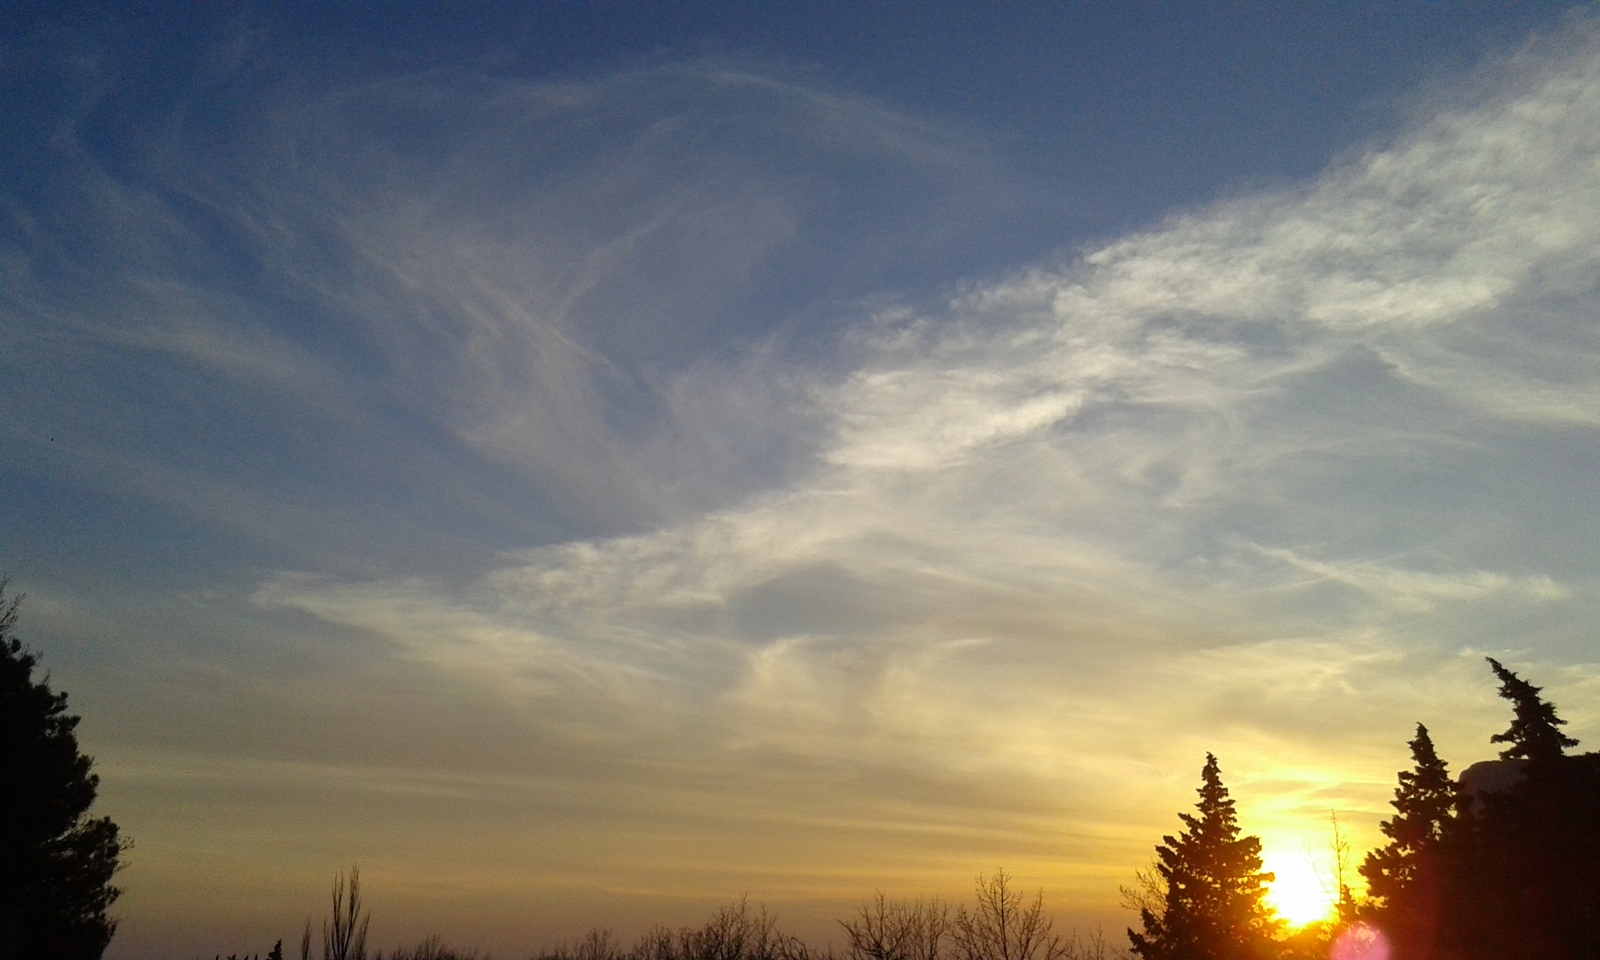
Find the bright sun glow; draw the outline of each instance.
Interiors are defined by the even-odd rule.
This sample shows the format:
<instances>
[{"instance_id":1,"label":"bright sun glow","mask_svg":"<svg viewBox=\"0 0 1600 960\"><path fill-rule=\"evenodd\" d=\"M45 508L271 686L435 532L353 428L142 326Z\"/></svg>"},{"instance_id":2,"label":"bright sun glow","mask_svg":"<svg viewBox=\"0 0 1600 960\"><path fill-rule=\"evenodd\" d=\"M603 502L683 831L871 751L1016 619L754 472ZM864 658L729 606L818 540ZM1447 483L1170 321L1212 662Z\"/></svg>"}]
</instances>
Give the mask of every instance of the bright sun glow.
<instances>
[{"instance_id":1,"label":"bright sun glow","mask_svg":"<svg viewBox=\"0 0 1600 960\"><path fill-rule=\"evenodd\" d=\"M1269 885L1266 899L1273 909L1292 926L1297 927L1332 917L1337 901L1337 896L1330 876L1305 855L1274 855L1264 854L1265 869L1275 874L1277 878Z\"/></svg>"}]
</instances>

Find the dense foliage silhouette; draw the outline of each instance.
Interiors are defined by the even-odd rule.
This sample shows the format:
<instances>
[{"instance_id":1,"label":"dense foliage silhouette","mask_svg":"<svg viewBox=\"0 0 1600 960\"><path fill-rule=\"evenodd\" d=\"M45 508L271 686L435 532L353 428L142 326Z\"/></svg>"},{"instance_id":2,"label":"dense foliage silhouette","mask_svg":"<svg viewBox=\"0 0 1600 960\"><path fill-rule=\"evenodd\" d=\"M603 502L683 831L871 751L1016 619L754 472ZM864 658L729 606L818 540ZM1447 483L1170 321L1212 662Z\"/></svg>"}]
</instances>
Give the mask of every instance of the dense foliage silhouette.
<instances>
[{"instance_id":1,"label":"dense foliage silhouette","mask_svg":"<svg viewBox=\"0 0 1600 960\"><path fill-rule=\"evenodd\" d=\"M1392 842L1370 854L1361 868L1370 886L1363 916L1390 933L1398 960L1575 960L1600 956L1600 754L1570 756L1564 751L1578 742L1562 733L1554 705L1539 698L1540 690L1491 657L1486 660L1501 684L1499 694L1514 706L1511 728L1490 738L1492 743L1507 745L1497 760L1475 763L1453 783L1421 724L1412 746L1414 770L1400 774L1394 802L1398 814L1381 827Z\"/></svg>"},{"instance_id":2,"label":"dense foliage silhouette","mask_svg":"<svg viewBox=\"0 0 1600 960\"><path fill-rule=\"evenodd\" d=\"M1509 786L1464 799L1458 810L1454 883L1447 885L1443 948L1464 958L1516 957L1539 960L1600 956L1600 755L1566 756L1564 748L1577 743L1555 729L1563 723L1553 705L1538 699L1539 690L1491 659L1489 664L1502 683L1500 695L1513 703L1515 717L1509 731L1490 739L1510 745L1501 754L1500 764L1518 764L1520 776L1511 779Z\"/></svg>"},{"instance_id":3,"label":"dense foliage silhouette","mask_svg":"<svg viewBox=\"0 0 1600 960\"><path fill-rule=\"evenodd\" d=\"M121 892L111 882L125 846L116 824L108 817L90 818L87 813L95 798L98 784L90 758L79 751L75 730L80 718L66 713L67 697L32 677L39 660L13 635L21 596L5 601L5 580L0 577L0 960L99 960L117 926L106 910Z\"/></svg>"},{"instance_id":4,"label":"dense foliage silhouette","mask_svg":"<svg viewBox=\"0 0 1600 960\"><path fill-rule=\"evenodd\" d=\"M1275 954L1278 926L1265 902L1266 884L1275 878L1262 870L1260 839L1241 835L1232 799L1222 782L1217 758L1208 752L1199 792L1198 815L1178 814L1186 827L1178 837L1167 835L1156 849L1158 871L1165 884L1165 898L1160 910L1141 909L1142 933L1127 931L1134 953L1146 960L1262 960Z\"/></svg>"},{"instance_id":5,"label":"dense foliage silhouette","mask_svg":"<svg viewBox=\"0 0 1600 960\"><path fill-rule=\"evenodd\" d=\"M1578 745L1578 740L1563 735L1557 728L1567 722L1556 716L1554 705L1539 698L1541 688L1523 680L1492 657L1486 657L1495 675L1502 681L1500 695L1514 704L1514 717L1510 727L1505 733L1493 735L1490 742L1511 744L1499 754L1502 760L1523 759L1542 763L1556 760L1564 755L1564 748Z\"/></svg>"},{"instance_id":6,"label":"dense foliage silhouette","mask_svg":"<svg viewBox=\"0 0 1600 960\"><path fill-rule=\"evenodd\" d=\"M1415 739L1409 742L1414 762L1413 770L1399 773L1393 802L1396 815L1380 824L1380 830L1391 842L1369 853L1358 870L1368 883L1368 915L1384 918L1389 938L1401 956L1425 956L1438 931L1441 875L1447 843L1452 841L1457 790L1444 761L1439 758L1425 724L1417 723Z\"/></svg>"}]
</instances>

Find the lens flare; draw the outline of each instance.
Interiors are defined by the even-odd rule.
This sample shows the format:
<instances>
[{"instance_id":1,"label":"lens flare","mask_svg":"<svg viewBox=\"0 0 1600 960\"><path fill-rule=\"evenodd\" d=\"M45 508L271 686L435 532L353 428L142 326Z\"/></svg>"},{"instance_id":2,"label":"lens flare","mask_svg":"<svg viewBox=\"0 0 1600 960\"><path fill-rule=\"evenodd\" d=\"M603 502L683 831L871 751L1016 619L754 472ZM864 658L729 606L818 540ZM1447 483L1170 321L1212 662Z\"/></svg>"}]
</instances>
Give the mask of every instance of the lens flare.
<instances>
[{"instance_id":1,"label":"lens flare","mask_svg":"<svg viewBox=\"0 0 1600 960\"><path fill-rule=\"evenodd\" d=\"M1386 937L1378 928L1365 924L1358 923L1341 933L1335 940L1329 955L1330 960L1389 960L1390 950Z\"/></svg>"}]
</instances>

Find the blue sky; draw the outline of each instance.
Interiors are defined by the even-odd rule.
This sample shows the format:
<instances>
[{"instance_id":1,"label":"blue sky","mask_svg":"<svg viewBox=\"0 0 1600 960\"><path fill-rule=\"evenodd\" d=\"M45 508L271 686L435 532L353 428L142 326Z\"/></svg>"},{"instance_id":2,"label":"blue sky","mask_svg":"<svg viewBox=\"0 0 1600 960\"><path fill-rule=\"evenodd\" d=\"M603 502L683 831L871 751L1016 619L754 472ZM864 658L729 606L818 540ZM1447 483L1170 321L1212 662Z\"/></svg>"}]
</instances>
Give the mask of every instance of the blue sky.
<instances>
[{"instance_id":1,"label":"blue sky","mask_svg":"<svg viewBox=\"0 0 1600 960\"><path fill-rule=\"evenodd\" d=\"M1595 731L1600 353L1594 322L1600 214L1600 38L1592 12L1555 5L551 5L443 5L13 8L4 21L6 131L0 210L0 564L27 595L22 626L72 700L103 778L102 803L136 839L113 957L266 949L316 911L333 870L361 861L385 944L436 931L499 951L531 949L604 922L623 932L691 920L745 892L819 938L864 894L961 896L974 873L1004 863L1068 922L1121 924L1115 896L1191 796L1208 749L1280 868L1321 857L1329 810L1368 847L1418 719L1458 767L1485 757L1504 720L1481 656L1497 655L1545 686L1587 746Z\"/></svg>"}]
</instances>

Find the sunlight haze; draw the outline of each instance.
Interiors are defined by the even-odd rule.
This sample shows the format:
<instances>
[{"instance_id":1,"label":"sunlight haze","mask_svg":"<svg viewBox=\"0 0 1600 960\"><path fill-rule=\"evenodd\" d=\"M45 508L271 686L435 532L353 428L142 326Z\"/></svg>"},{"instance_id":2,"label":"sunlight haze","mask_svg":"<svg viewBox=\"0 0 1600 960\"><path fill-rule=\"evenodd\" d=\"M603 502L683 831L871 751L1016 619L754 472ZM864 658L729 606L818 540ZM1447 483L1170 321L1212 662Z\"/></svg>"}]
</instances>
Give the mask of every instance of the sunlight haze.
<instances>
[{"instance_id":1,"label":"sunlight haze","mask_svg":"<svg viewBox=\"0 0 1600 960\"><path fill-rule=\"evenodd\" d=\"M1269 884L1267 900L1279 916L1292 926L1299 927L1313 922L1327 920L1334 915L1338 900L1336 872L1331 865L1308 855L1278 854L1269 850L1263 856L1265 870L1274 874L1274 880Z\"/></svg>"},{"instance_id":2,"label":"sunlight haze","mask_svg":"<svg viewBox=\"0 0 1600 960\"><path fill-rule=\"evenodd\" d=\"M656 924L691 924L744 895L820 946L865 897L966 899L978 874L1003 867L1060 922L1125 942L1119 892L1193 807L1206 752L1215 752L1245 833L1262 837L1277 912L1300 925L1331 909L1330 813L1359 858L1375 846L1419 720L1455 773L1489 756L1508 715L1483 658L1495 655L1542 686L1588 751L1600 740L1600 326L1600 18L1587 5L1463 4L947 4L19 5L0 20L9 133L0 171L0 568L25 597L18 630L71 701L104 808L132 838L110 959L262 954L325 911L330 877L358 862L378 945L432 935L513 958L605 926L626 942Z\"/></svg>"}]
</instances>

